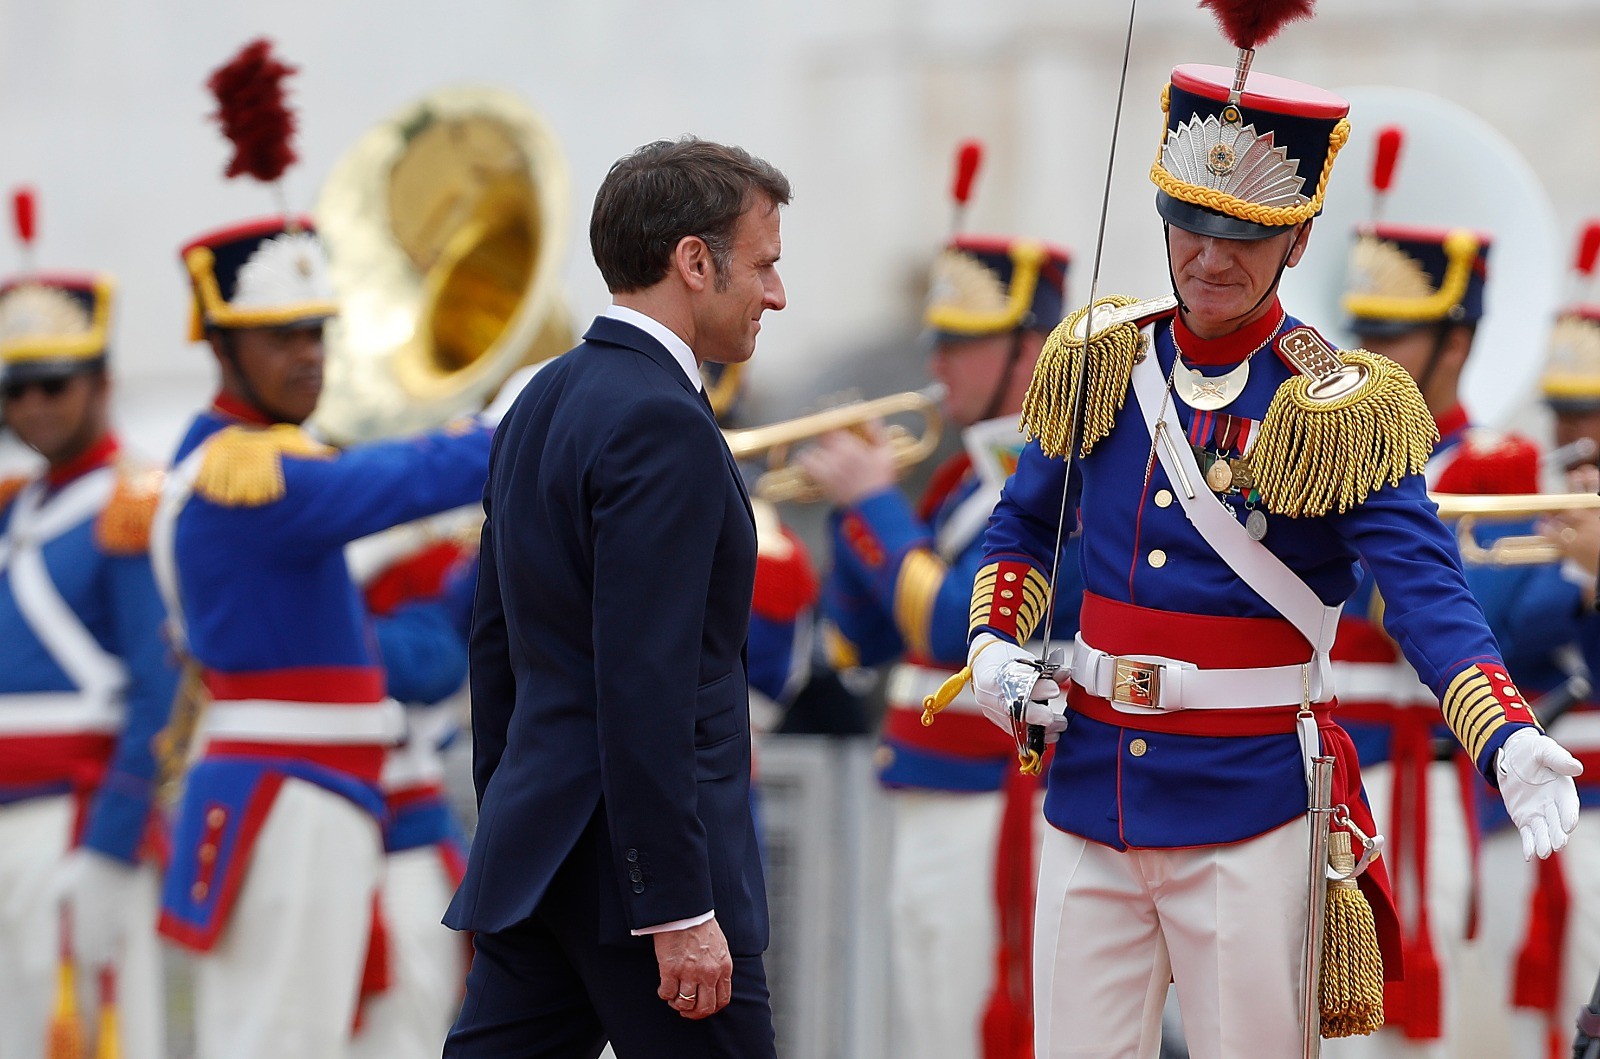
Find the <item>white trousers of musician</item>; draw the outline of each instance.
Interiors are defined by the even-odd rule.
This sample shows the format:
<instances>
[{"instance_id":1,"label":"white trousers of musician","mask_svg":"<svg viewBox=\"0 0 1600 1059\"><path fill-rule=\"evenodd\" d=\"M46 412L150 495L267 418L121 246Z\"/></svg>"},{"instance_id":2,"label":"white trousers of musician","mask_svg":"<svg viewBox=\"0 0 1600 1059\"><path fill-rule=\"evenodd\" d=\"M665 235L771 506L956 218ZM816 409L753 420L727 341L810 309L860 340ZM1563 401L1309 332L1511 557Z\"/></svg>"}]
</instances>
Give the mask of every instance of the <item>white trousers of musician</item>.
<instances>
[{"instance_id":1,"label":"white trousers of musician","mask_svg":"<svg viewBox=\"0 0 1600 1059\"><path fill-rule=\"evenodd\" d=\"M1461 975L1470 958L1465 933L1471 897L1471 846L1462 804L1461 787L1456 765L1450 762L1433 762L1428 767L1427 893L1421 896L1428 909L1433 950L1439 966L1441 994L1440 1038L1430 1041L1410 1040L1397 1028L1386 1027L1374 1035L1330 1040L1324 1044L1324 1054L1331 1059L1423 1059L1458 1059L1471 1053L1454 1031L1459 1022ZM1396 834L1392 821L1393 768L1387 762L1363 769L1363 782L1378 830L1393 842ZM1402 932L1410 932L1419 897L1413 891L1396 894L1405 919ZM1413 864L1403 867L1413 886L1416 878ZM1500 914L1490 906L1485 906L1489 915ZM1406 829L1415 828L1415 821L1407 821Z\"/></svg>"},{"instance_id":2,"label":"white trousers of musician","mask_svg":"<svg viewBox=\"0 0 1600 1059\"><path fill-rule=\"evenodd\" d=\"M1548 1027L1542 1013L1511 1007L1514 970L1526 932L1537 866L1523 861L1520 834L1508 825L1486 837L1483 848L1485 920L1482 929L1481 959L1486 970L1483 995L1474 999L1486 1010L1494 1011L1504 1024L1505 1041L1495 1054L1516 1059L1547 1059L1546 1036L1552 1027L1570 1047L1573 1023L1580 1009L1589 1002L1600 968L1600 890L1594 883L1600 876L1600 831L1593 820L1585 819L1558 856L1569 899L1560 977L1556 1026Z\"/></svg>"},{"instance_id":3,"label":"white trousers of musician","mask_svg":"<svg viewBox=\"0 0 1600 1059\"><path fill-rule=\"evenodd\" d=\"M997 929L995 907L995 857L1004 795L999 792L955 792L895 789L886 791L893 827L889 890L892 987L892 1046L898 1059L975 1059L981 1055L981 1020L994 982Z\"/></svg>"},{"instance_id":4,"label":"white trousers of musician","mask_svg":"<svg viewBox=\"0 0 1600 1059\"><path fill-rule=\"evenodd\" d=\"M1308 826L1302 817L1260 836L1235 844L1191 848L1119 851L1049 827L1042 845L1035 925L1035 1056L1040 1059L1154 1059L1161 1045L1161 1017L1169 980L1174 982L1191 1059L1295 1056L1301 1051L1300 1017L1308 886Z\"/></svg>"},{"instance_id":5,"label":"white trousers of musician","mask_svg":"<svg viewBox=\"0 0 1600 1059\"><path fill-rule=\"evenodd\" d=\"M380 883L384 859L379 822L348 800L305 781L286 779L260 833L229 921L212 951L196 958L195 1015L198 1059L346 1059L369 939L373 895Z\"/></svg>"},{"instance_id":6,"label":"white trousers of musician","mask_svg":"<svg viewBox=\"0 0 1600 1059\"><path fill-rule=\"evenodd\" d=\"M62 795L27 800L0 807L0 1059L43 1059L56 999L62 927L58 888L76 811L73 798ZM156 927L159 880L154 866L141 866L134 896L127 908L129 919L123 954L117 965L118 1042L123 1059L162 1059L166 1056L163 975ZM94 1046L98 1000L97 975L81 969L77 975L78 1007L87 1040Z\"/></svg>"},{"instance_id":7,"label":"white trousers of musician","mask_svg":"<svg viewBox=\"0 0 1600 1059\"><path fill-rule=\"evenodd\" d=\"M437 846L429 846L388 854L380 897L389 947L390 987L367 1003L361 1027L350 1049L351 1059L438 1059L463 997L468 954L462 936L440 922L456 889Z\"/></svg>"}]
</instances>

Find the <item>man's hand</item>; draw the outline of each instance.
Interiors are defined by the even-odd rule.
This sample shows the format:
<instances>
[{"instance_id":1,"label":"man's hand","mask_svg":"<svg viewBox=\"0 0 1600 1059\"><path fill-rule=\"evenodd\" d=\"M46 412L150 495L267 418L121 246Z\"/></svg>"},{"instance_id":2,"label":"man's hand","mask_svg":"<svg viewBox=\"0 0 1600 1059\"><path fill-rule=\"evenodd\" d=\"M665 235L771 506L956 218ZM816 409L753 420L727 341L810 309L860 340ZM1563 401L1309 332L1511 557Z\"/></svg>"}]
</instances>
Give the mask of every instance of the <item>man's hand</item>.
<instances>
[{"instance_id":1,"label":"man's hand","mask_svg":"<svg viewBox=\"0 0 1600 1059\"><path fill-rule=\"evenodd\" d=\"M1034 656L1023 648L984 632L975 638L969 650L974 695L987 717L1009 735L1012 731L1010 707L1000 689L999 681L1002 671L1011 666L1022 666L1037 673ZM1047 743L1053 743L1067 726L1065 712L1056 702L1061 693L1060 682L1066 680L1070 671L1063 669L1052 679L1040 675L1034 684L1024 714L1025 723L1045 727Z\"/></svg>"},{"instance_id":2,"label":"man's hand","mask_svg":"<svg viewBox=\"0 0 1600 1059\"><path fill-rule=\"evenodd\" d=\"M1600 571L1600 511L1579 510L1561 513L1543 521L1539 527L1541 534L1561 551L1565 560L1574 565L1586 575L1586 598L1592 605L1594 588L1593 580ZM1586 465L1575 469L1568 476L1568 490L1577 493L1593 493L1600 490L1600 470Z\"/></svg>"},{"instance_id":3,"label":"man's hand","mask_svg":"<svg viewBox=\"0 0 1600 1059\"><path fill-rule=\"evenodd\" d=\"M113 963L120 955L125 940L137 869L133 866L87 848L78 848L69 853L59 880L59 896L70 911L71 945L75 960L86 970L95 970Z\"/></svg>"},{"instance_id":4,"label":"man's hand","mask_svg":"<svg viewBox=\"0 0 1600 1059\"><path fill-rule=\"evenodd\" d=\"M880 423L867 424L865 438L853 431L841 430L824 434L815 444L798 453L798 462L831 504L837 507L850 506L895 485L899 478L887 433Z\"/></svg>"},{"instance_id":5,"label":"man's hand","mask_svg":"<svg viewBox=\"0 0 1600 1059\"><path fill-rule=\"evenodd\" d=\"M1529 727L1518 731L1508 738L1496 755L1496 768L1501 794L1508 812L1521 834L1525 860L1530 860L1536 855L1543 860L1564 847L1578 820L1579 801L1572 777L1582 774L1582 765L1555 740Z\"/></svg>"},{"instance_id":6,"label":"man's hand","mask_svg":"<svg viewBox=\"0 0 1600 1059\"><path fill-rule=\"evenodd\" d=\"M727 1005L731 999L732 959L723 933L714 918L702 924L681 930L663 932L652 935L661 978L657 994L683 1017L696 1020L715 1014Z\"/></svg>"}]
</instances>

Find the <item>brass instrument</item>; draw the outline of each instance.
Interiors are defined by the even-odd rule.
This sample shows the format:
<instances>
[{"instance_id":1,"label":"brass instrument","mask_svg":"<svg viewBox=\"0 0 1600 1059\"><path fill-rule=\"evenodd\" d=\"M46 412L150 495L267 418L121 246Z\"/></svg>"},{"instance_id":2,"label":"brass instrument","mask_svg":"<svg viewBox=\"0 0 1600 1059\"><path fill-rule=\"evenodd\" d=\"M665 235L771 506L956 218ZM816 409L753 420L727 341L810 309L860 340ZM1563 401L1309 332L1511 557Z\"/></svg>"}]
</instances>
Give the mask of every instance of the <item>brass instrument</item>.
<instances>
[{"instance_id":1,"label":"brass instrument","mask_svg":"<svg viewBox=\"0 0 1600 1059\"><path fill-rule=\"evenodd\" d=\"M1494 495L1430 493L1430 498L1438 505L1440 518L1456 523L1457 540L1463 559L1472 564L1496 566L1534 565L1561 562L1564 556L1556 545L1537 535L1517 535L1500 538L1487 547L1479 545L1472 532L1479 521L1514 521L1575 511L1600 509L1600 495L1585 493L1516 494Z\"/></svg>"},{"instance_id":2,"label":"brass instrument","mask_svg":"<svg viewBox=\"0 0 1600 1059\"><path fill-rule=\"evenodd\" d=\"M788 461L792 446L837 430L860 430L873 421L897 415L921 416L923 429L918 434L898 424L890 424L886 430L897 468L904 469L926 460L937 448L943 431L943 418L939 404L944 388L935 386L921 391L911 391L856 402L764 426L724 431L726 439L734 458L744 460L767 457L772 467L758 478L753 492L772 503L790 501L810 503L821 499L821 493L803 469Z\"/></svg>"},{"instance_id":3,"label":"brass instrument","mask_svg":"<svg viewBox=\"0 0 1600 1059\"><path fill-rule=\"evenodd\" d=\"M338 445L436 427L455 415L478 410L517 367L556 355L572 345L572 328L558 282L570 195L565 159L550 127L514 93L479 86L439 90L403 108L360 138L334 167L314 212L330 256L330 275L339 297L340 315L328 325L326 387L312 424Z\"/></svg>"}]
</instances>

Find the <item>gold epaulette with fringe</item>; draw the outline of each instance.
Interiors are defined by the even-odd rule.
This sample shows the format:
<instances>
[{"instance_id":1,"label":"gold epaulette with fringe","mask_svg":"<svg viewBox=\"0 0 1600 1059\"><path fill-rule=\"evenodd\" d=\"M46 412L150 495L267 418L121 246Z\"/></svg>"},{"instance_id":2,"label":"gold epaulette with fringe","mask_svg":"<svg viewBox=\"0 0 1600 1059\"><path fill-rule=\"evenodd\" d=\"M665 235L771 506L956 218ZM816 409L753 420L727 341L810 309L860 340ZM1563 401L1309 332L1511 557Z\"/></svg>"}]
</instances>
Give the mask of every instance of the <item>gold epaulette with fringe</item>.
<instances>
[{"instance_id":1,"label":"gold epaulette with fringe","mask_svg":"<svg viewBox=\"0 0 1600 1059\"><path fill-rule=\"evenodd\" d=\"M1083 376L1085 385L1084 424L1078 454L1087 456L1098 441L1109 433L1126 400L1133 366L1146 349L1142 329L1150 320L1173 310L1177 303L1172 296L1144 301L1126 296L1111 295L1095 300L1095 335L1086 342L1088 306L1069 314L1051 333L1041 350L1023 405L1021 418L1024 435L1030 440L1037 438L1046 456L1065 457L1071 441L1080 357L1087 344L1089 354Z\"/></svg>"},{"instance_id":2,"label":"gold epaulette with fringe","mask_svg":"<svg viewBox=\"0 0 1600 1059\"><path fill-rule=\"evenodd\" d=\"M1292 517L1313 517L1348 511L1384 485L1397 485L1407 475L1422 472L1438 439L1437 428L1417 385L1406 371L1391 360L1365 350L1336 351L1308 327L1297 327L1278 339L1279 352L1300 372L1280 385L1261 424L1252 457L1255 480L1267 510Z\"/></svg>"},{"instance_id":3,"label":"gold epaulette with fringe","mask_svg":"<svg viewBox=\"0 0 1600 1059\"><path fill-rule=\"evenodd\" d=\"M251 507L267 505L281 499L286 491L281 458L288 456L307 458L331 458L337 451L313 439L297 425L276 424L265 428L234 426L223 429L205 442L206 448L195 482L195 491L213 503L230 507Z\"/></svg>"},{"instance_id":4,"label":"gold epaulette with fringe","mask_svg":"<svg viewBox=\"0 0 1600 1059\"><path fill-rule=\"evenodd\" d=\"M111 496L96 523L96 541L107 554L130 556L146 554L149 549L150 531L160 497L163 475L159 470L130 467L117 468L117 480Z\"/></svg>"},{"instance_id":5,"label":"gold epaulette with fringe","mask_svg":"<svg viewBox=\"0 0 1600 1059\"><path fill-rule=\"evenodd\" d=\"M11 476L0 479L0 513L3 513L31 479L27 476Z\"/></svg>"}]
</instances>

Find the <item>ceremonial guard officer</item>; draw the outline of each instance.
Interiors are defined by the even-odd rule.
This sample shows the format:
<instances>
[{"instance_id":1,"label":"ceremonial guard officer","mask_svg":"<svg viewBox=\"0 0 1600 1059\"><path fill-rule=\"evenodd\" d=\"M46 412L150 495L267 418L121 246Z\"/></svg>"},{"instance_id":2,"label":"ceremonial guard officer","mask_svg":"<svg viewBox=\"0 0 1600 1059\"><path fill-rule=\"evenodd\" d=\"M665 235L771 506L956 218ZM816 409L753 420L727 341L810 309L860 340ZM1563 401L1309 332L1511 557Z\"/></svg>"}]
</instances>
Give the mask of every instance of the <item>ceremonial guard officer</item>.
<instances>
[{"instance_id":1,"label":"ceremonial guard officer","mask_svg":"<svg viewBox=\"0 0 1600 1059\"><path fill-rule=\"evenodd\" d=\"M370 946L360 1022L350 1053L353 1059L433 1059L439 1054L464 990L468 948L440 920L461 878L465 863L465 833L449 804L442 752L460 736L472 597L477 575L475 548L464 534L430 538L365 580L364 590L391 696L405 705L404 741L389 750L381 779L387 813L384 830L385 866L373 937L382 941Z\"/></svg>"},{"instance_id":2,"label":"ceremonial guard officer","mask_svg":"<svg viewBox=\"0 0 1600 1059\"><path fill-rule=\"evenodd\" d=\"M1482 950L1493 991L1485 1002L1507 1010L1513 1057L1535 1059L1568 1050L1573 1016L1590 997L1600 965L1600 896L1592 882L1600 875L1600 839L1586 827L1576 832L1561 857L1526 865L1520 857L1518 836L1496 804L1487 800L1482 811L1483 905L1504 913L1484 924ZM1553 517L1544 530L1561 561L1484 567L1473 579L1511 665L1555 736L1586 766L1576 785L1583 805L1600 805L1600 713L1593 688L1600 665L1600 617L1594 610L1596 573L1600 565L1600 513L1578 510ZM1600 309L1591 298L1590 278L1600 251L1600 222L1587 227L1577 255L1577 297L1556 318L1540 389L1554 417L1559 472L1572 467L1570 488L1574 494L1593 494L1600 485L1593 459L1600 448Z\"/></svg>"},{"instance_id":3,"label":"ceremonial guard officer","mask_svg":"<svg viewBox=\"0 0 1600 1059\"><path fill-rule=\"evenodd\" d=\"M1471 761L1459 752L1435 761L1435 742L1449 739L1434 696L1383 627L1384 601L1367 569L1345 609L1331 654L1342 723L1354 741L1376 823L1388 839L1385 856L1401 916L1405 979L1386 986L1384 1032L1338 1045L1338 1055L1456 1055L1450 1032L1458 997L1453 987L1468 935L1474 875L1476 785ZM1475 231L1373 223L1357 230L1343 304L1359 345L1400 365L1417 382L1439 436L1422 474L1433 490L1450 493L1527 493L1537 489L1538 451L1532 441L1472 427L1458 390L1483 313L1491 240ZM1402 143L1402 130L1392 127L1379 132L1375 181L1380 195L1388 190Z\"/></svg>"},{"instance_id":4,"label":"ceremonial guard officer","mask_svg":"<svg viewBox=\"0 0 1600 1059\"><path fill-rule=\"evenodd\" d=\"M964 661L967 608L982 552L981 532L1022 447L1017 414L1044 337L1061 317L1068 260L1066 252L1029 240L958 235L936 259L925 323L933 334L932 374L945 386L944 413L962 432L963 450L937 470L916 509L896 487L898 473L886 439L843 432L826 436L801 461L836 509L831 517L834 563L823 590L825 611L859 665L892 662L878 772L891 808L893 832L889 890L895 1038L907 1057L1009 1056L1029 1037L1028 944L1038 779L1017 775L1015 746L986 723L968 693L953 699L937 726L923 725L923 700L948 680ZM1066 590L1059 629L1069 637L1075 628L1076 596ZM1075 580L1075 565L1066 565L1064 586Z\"/></svg>"},{"instance_id":5,"label":"ceremonial guard officer","mask_svg":"<svg viewBox=\"0 0 1600 1059\"><path fill-rule=\"evenodd\" d=\"M208 342L222 376L218 394L180 442L153 528L153 556L173 627L206 705L189 695L175 708L170 743L193 742L163 894L162 933L197 954L194 998L199 1057L346 1056L383 864L381 774L386 752L404 731L401 707L389 695L361 596L348 571L343 549L350 540L478 500L486 474L491 429L474 420L418 437L333 450L302 429L320 399L323 377L323 325L337 310L324 251L309 217L276 216L210 232L193 240L180 252L193 292L193 338ZM292 157L280 83L288 69L258 40L213 75L222 121L236 148L233 169L276 180ZM283 132L285 142L261 144L262 128Z\"/></svg>"},{"instance_id":6,"label":"ceremonial guard officer","mask_svg":"<svg viewBox=\"0 0 1600 1059\"><path fill-rule=\"evenodd\" d=\"M1381 1018L1380 970L1359 946L1338 952L1318 1020L1315 988L1320 936L1326 849L1344 880L1373 854L1353 745L1332 717L1335 691L1329 660L1340 606L1356 588L1356 559L1365 561L1388 602L1385 622L1482 774L1497 782L1532 851L1548 857L1576 823L1575 761L1540 730L1508 675L1463 575L1453 540L1429 504L1422 474L1436 431L1417 387L1398 365L1365 351L1338 351L1277 303L1278 278L1300 258L1348 127L1346 101L1311 85L1249 71L1255 48L1299 5L1217 5L1240 58L1235 67L1178 66L1162 96L1167 121L1152 175L1176 295L1145 302L1114 296L1069 316L1044 349L1022 415L1031 439L990 523L974 595L970 662L978 696L1003 708L1030 750L1060 732L1049 777L1036 925L1036 1055L1148 1056L1169 975L1175 982L1190 1051L1198 1057L1314 1054L1315 1033L1370 1032ZM1081 525L1085 589L1080 631L1070 670L1049 671L1022 646L1043 616L1061 533ZM1360 876L1386 957L1398 947L1379 862ZM1341 882L1327 891L1343 916L1360 897ZM1338 920L1340 945L1359 941L1352 918ZM1049 702L1060 679L1067 685L1068 714ZM1339 850L1353 824L1359 861Z\"/></svg>"},{"instance_id":7,"label":"ceremonial guard officer","mask_svg":"<svg viewBox=\"0 0 1600 1059\"><path fill-rule=\"evenodd\" d=\"M155 930L160 832L152 812L153 736L165 724L177 677L161 635L163 612L148 558L149 530L160 478L128 457L110 426L107 361L113 285L105 275L36 274L10 280L0 287L0 384L6 426L47 461L40 474L0 483L0 895L0 1058L35 1059L44 1054L60 966L57 1033L84 1034L73 1018L115 998L118 1017L105 1025L101 1048L117 1048L125 1059L161 1059L165 1054L162 970ZM73 969L89 1004L80 1008L73 991Z\"/></svg>"}]
</instances>

